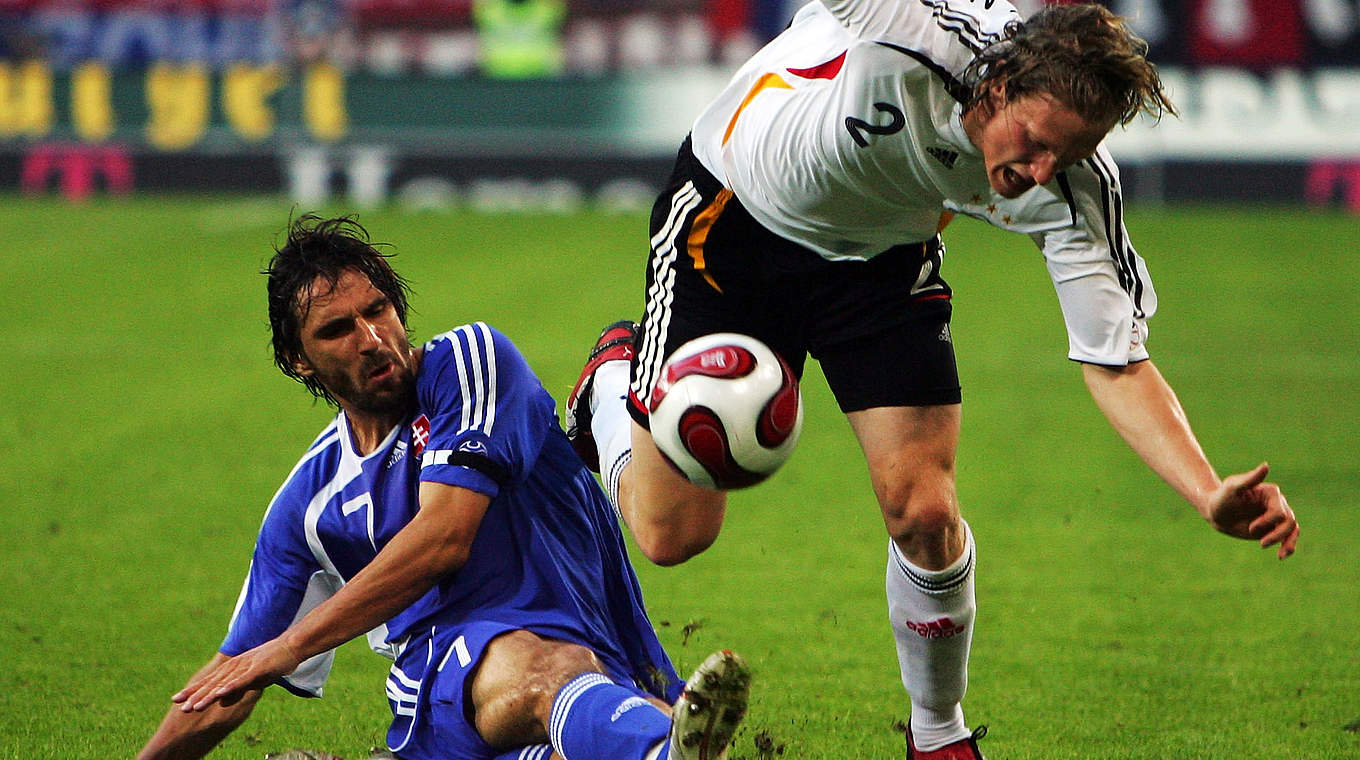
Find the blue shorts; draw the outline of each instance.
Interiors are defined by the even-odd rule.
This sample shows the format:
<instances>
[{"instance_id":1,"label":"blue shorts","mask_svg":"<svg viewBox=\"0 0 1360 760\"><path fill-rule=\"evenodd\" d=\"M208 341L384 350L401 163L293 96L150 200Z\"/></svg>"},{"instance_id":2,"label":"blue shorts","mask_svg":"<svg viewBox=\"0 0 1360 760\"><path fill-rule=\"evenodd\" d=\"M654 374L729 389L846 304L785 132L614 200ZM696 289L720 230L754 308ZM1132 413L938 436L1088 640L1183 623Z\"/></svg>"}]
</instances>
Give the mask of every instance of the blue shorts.
<instances>
[{"instance_id":1,"label":"blue shorts","mask_svg":"<svg viewBox=\"0 0 1360 760\"><path fill-rule=\"evenodd\" d=\"M473 722L473 706L470 698L471 676L475 674L490 641L502 635L525 627L500 622L478 621L454 626L438 627L408 643L389 672L386 689L393 716L387 739L389 748L405 760L546 760L552 751L548 745L535 745L507 751L494 749L482 739ZM644 698L649 695L615 673L609 673L615 681L633 688ZM567 640L574 638L559 632L537 631L542 635Z\"/></svg>"}]
</instances>

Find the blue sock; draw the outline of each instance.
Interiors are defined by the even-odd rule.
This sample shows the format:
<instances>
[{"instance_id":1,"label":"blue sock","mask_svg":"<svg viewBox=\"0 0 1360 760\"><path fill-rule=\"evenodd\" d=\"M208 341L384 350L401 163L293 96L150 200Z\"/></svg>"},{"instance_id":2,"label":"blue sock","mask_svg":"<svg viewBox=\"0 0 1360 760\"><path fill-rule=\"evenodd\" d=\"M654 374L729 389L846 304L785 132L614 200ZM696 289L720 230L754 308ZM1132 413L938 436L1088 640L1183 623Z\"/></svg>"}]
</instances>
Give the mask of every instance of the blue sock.
<instances>
[{"instance_id":1,"label":"blue sock","mask_svg":"<svg viewBox=\"0 0 1360 760\"><path fill-rule=\"evenodd\" d=\"M547 760L550 756L553 750L552 745L542 744L538 744L514 749L495 758L495 760Z\"/></svg>"},{"instance_id":2,"label":"blue sock","mask_svg":"<svg viewBox=\"0 0 1360 760\"><path fill-rule=\"evenodd\" d=\"M643 760L649 752L668 739L670 730L671 718L642 697L635 690L616 684L601 673L587 673L573 679L561 688L553 702L550 721L550 738L553 748L567 760L596 760L603 758L622 760ZM669 758L669 746L662 748L659 760Z\"/></svg>"}]
</instances>

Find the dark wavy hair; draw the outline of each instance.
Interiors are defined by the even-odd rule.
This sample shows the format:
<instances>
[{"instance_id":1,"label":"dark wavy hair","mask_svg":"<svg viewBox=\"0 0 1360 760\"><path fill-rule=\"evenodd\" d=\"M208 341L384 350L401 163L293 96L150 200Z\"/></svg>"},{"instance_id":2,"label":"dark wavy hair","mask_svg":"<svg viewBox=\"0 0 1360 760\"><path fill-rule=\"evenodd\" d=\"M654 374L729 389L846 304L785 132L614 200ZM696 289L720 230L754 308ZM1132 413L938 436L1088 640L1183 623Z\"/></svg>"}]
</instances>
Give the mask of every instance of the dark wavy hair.
<instances>
[{"instance_id":1,"label":"dark wavy hair","mask_svg":"<svg viewBox=\"0 0 1360 760\"><path fill-rule=\"evenodd\" d=\"M1142 112L1157 118L1177 113L1164 90L1155 66L1146 59L1148 44L1130 31L1123 20L1101 5L1089 4L1048 5L1023 22L1014 22L1007 28L1005 38L982 51L963 73L964 82L971 87L972 100L966 107L987 106L992 85L1004 84L1007 103L1028 95L1050 94L1091 124L1126 125Z\"/></svg>"},{"instance_id":2,"label":"dark wavy hair","mask_svg":"<svg viewBox=\"0 0 1360 760\"><path fill-rule=\"evenodd\" d=\"M334 406L336 401L314 376L302 376L293 365L296 359L305 358L301 338L301 329L311 305L309 296L312 284L320 277L334 287L344 272L353 271L366 275L371 283L391 301L403 327L407 324L409 284L393 270L387 259L394 255L380 251L370 242L367 230L352 216L325 219L313 214L307 214L290 221L287 241L276 250L267 268L260 273L267 276L268 306L274 361L284 374L301 382L315 396Z\"/></svg>"}]
</instances>

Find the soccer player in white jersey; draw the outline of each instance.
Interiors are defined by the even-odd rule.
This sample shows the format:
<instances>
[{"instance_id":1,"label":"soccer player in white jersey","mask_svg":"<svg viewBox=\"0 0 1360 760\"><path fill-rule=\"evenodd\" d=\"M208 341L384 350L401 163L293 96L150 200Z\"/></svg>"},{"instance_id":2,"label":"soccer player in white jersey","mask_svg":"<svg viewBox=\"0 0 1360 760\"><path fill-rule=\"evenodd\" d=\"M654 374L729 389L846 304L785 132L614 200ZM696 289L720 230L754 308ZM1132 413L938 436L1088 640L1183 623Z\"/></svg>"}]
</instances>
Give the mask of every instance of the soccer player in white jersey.
<instances>
[{"instance_id":1,"label":"soccer player in white jersey","mask_svg":"<svg viewBox=\"0 0 1360 760\"><path fill-rule=\"evenodd\" d=\"M973 760L981 756L961 712L975 609L973 537L957 505L954 476L961 398L949 326L951 290L941 275L944 247L939 234L953 215L964 214L1031 237L1042 251L1068 328L1070 351L1099 407L1130 446L1218 531L1292 554L1299 536L1296 518L1264 465L1222 479L1203 453L1173 392L1149 358L1147 323L1157 304L1147 271L1125 232L1118 171L1101 141L1110 130L1142 113L1174 112L1140 41L1100 5L1049 6L1024 22L1005 0L818 0L800 9L788 29L753 56L695 122L652 217L652 247L642 323L622 322L605 329L568 401L568 435L599 472L642 551L657 564L681 563L713 543L724 519L725 494L690 484L665 463L650 437L646 405L666 355L695 336L731 330L765 340L799 373L808 354L817 359L861 446L889 536L886 586L890 620L911 709L907 755L921 760Z\"/></svg>"},{"instance_id":2,"label":"soccer player in white jersey","mask_svg":"<svg viewBox=\"0 0 1360 760\"><path fill-rule=\"evenodd\" d=\"M406 285L351 218L325 220L307 216L295 222L268 269L269 309L277 364L340 411L305 453L267 509L245 584L220 651L187 684L138 758L199 758L245 721L267 685L276 684L302 696L320 696L337 645L366 633L371 647L395 660L385 687L394 714L387 743L404 760L597 760L719 760L744 712L750 674L738 656L724 651L710 656L686 685L680 683L648 620L611 504L565 438L555 416L555 404L509 339L484 323L467 324L413 348L408 339Z\"/></svg>"}]
</instances>

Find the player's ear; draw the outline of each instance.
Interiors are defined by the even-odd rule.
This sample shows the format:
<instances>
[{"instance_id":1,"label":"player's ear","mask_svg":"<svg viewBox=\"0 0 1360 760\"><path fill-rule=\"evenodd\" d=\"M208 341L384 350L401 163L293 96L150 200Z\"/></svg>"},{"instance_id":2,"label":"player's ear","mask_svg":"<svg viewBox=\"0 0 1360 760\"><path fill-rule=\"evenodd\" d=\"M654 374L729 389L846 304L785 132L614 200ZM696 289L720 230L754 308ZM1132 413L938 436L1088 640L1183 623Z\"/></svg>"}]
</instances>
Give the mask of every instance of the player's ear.
<instances>
[{"instance_id":1,"label":"player's ear","mask_svg":"<svg viewBox=\"0 0 1360 760\"><path fill-rule=\"evenodd\" d=\"M1005 105L1007 88L1004 81L997 81L988 86L987 98L989 107L995 112Z\"/></svg>"},{"instance_id":2,"label":"player's ear","mask_svg":"<svg viewBox=\"0 0 1360 760\"><path fill-rule=\"evenodd\" d=\"M987 82L980 83L977 90L978 96L973 107L978 118L983 122L990 120L1006 103L1006 87L1005 82L998 79Z\"/></svg>"},{"instance_id":3,"label":"player's ear","mask_svg":"<svg viewBox=\"0 0 1360 760\"><path fill-rule=\"evenodd\" d=\"M315 374L315 370L305 356L299 355L295 355L291 362L291 366L295 373L300 377L310 377Z\"/></svg>"}]
</instances>

